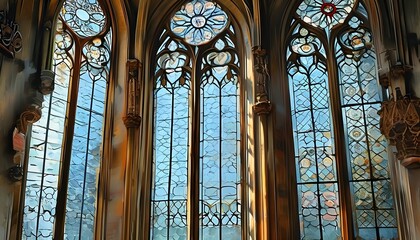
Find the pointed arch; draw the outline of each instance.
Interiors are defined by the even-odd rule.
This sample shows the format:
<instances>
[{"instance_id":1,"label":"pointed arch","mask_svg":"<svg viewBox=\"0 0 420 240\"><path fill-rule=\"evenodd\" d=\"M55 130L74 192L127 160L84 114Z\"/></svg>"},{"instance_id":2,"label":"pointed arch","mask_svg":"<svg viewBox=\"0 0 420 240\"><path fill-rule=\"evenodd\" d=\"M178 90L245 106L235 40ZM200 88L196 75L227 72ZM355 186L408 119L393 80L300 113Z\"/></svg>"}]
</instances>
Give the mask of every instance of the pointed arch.
<instances>
[{"instance_id":1,"label":"pointed arch","mask_svg":"<svg viewBox=\"0 0 420 240\"><path fill-rule=\"evenodd\" d=\"M287 40L286 63L289 82L290 98L294 137L294 148L297 179L299 219L301 227L300 234L302 239L327 239L345 236L352 238L393 238L398 236L396 215L390 182L387 147L387 141L380 133L378 112L382 98L382 91L378 80L376 55L369 23L369 15L362 1L347 0L333 2L299 1L295 3L295 12L291 12L290 28ZM322 71L310 70L319 68L324 60L325 66Z\"/></svg>"},{"instance_id":2,"label":"pointed arch","mask_svg":"<svg viewBox=\"0 0 420 240\"><path fill-rule=\"evenodd\" d=\"M244 45L241 41L250 35L248 10L242 2L234 3L216 2L228 15L228 26L207 43L201 43L196 46L189 44L171 31L169 23L174 14L173 9L179 9L188 2L177 3L169 2L150 3L147 10L150 17L147 23L139 22L144 28L136 32L144 31L147 35L155 38L138 39L139 53L145 56L145 72L146 76L144 97L143 112L145 119L143 126L144 138L141 147L150 163L144 163L145 169L149 169L152 174L144 178L145 192L141 199L152 199L152 207L140 212L145 212L143 219L153 217L140 226L151 226L158 221L159 217L166 220L159 222L167 225L168 217L156 215L156 199L160 182L156 182L154 168L164 158L158 158L158 149L152 151L151 146L156 145L159 128L156 121L169 114L168 109L160 107L162 112L158 115L160 101L157 97L163 99L163 95L157 95L170 89L183 92L181 95L177 94L175 100L184 102L184 106L181 104L171 105L181 116L175 120L184 123L177 126L170 135L176 133L179 137L170 144L188 143L181 150L189 157L176 163L182 165L184 170L180 176L175 168L171 169L172 175L165 175L164 179L173 175L173 179L178 177L190 179L188 183L194 185L177 185L185 189L183 193L184 203L176 205L181 212L173 215L174 225L177 220L183 226L188 225L187 235L196 234L197 238L203 230L199 230L200 224L204 221L218 229L217 234L222 234L222 223L215 220L221 213L222 200L228 198L218 190L221 195L213 203L205 204L206 199L199 198L199 192L209 191L213 186L200 185L198 181L191 183L191 179L199 179L207 177L201 174L193 175L191 168L197 168L197 172L205 173L201 170L199 158L205 160L209 155L198 150L211 147L208 143L206 147L201 139L200 128L207 128L199 122L216 117L207 114L212 112L216 113L218 108L223 112L222 106L229 107L215 103L232 101L232 109L244 109L246 102L245 88L249 87L247 83L252 78L249 72L246 57L251 55L251 49L239 47ZM236 162L240 156L246 156L244 143L239 144L237 138L241 135L239 122L246 125L245 114L237 115L233 114L232 119L237 119L231 123L225 122L237 127L234 132L224 134L231 136L226 141L234 142L231 155L236 156L234 165L232 159L232 167L236 166L239 176L244 167ZM245 224L245 218L241 218L240 208L238 204L246 204L237 202L232 197L232 204L225 205L232 209L226 212L226 224L239 226L240 220ZM210 90L213 86L223 91L211 97ZM199 220L203 213L200 211L206 211L210 214L207 220ZM231 186L243 195L243 190L235 183ZM198 196L193 196L187 189L194 189ZM182 209L192 209L188 214L182 214ZM210 104L214 100L214 111L209 111ZM214 136L216 142L221 141L222 135ZM168 19L162 19L162 12L167 12ZM236 231L240 234L233 234L240 236L243 230L240 226ZM149 192L153 184L150 180L154 181L155 191ZM229 113L223 113L227 115L217 117L226 120ZM158 233L156 229L151 229L152 235ZM220 164L211 167L223 169ZM237 24L238 17L244 24ZM171 57L176 57L177 61L170 61ZM156 97L151 99L152 89ZM169 67L174 70L168 73ZM166 63L166 68L160 68ZM154 129L153 135L149 129ZM184 134L178 134L183 129ZM222 155L226 153L219 149ZM177 159L172 152L172 158ZM193 164L191 158L196 160ZM165 205L166 212L169 208ZM150 229L144 229L147 233Z\"/></svg>"},{"instance_id":3,"label":"pointed arch","mask_svg":"<svg viewBox=\"0 0 420 240\"><path fill-rule=\"evenodd\" d=\"M46 35L46 39L51 39L51 45L43 49L45 56L42 68L52 70L55 74L55 87L52 93L44 96L41 121L33 125L28 162L28 172L26 178L26 188L22 235L31 239L74 238L81 239L82 237L94 238L99 235L94 231L102 228L96 218L96 213L102 211L104 204L101 197L104 193L98 183L100 178L105 181L108 170L101 167L102 164L108 165L108 152L106 148L110 143L109 132L103 129L110 129L110 117L106 114L110 108L108 102L113 99L111 65L115 63L111 59L115 56L112 50L114 46L111 14L107 3L100 1L90 1L83 4L79 1L52 1L44 20L53 24L51 37Z\"/></svg>"}]
</instances>

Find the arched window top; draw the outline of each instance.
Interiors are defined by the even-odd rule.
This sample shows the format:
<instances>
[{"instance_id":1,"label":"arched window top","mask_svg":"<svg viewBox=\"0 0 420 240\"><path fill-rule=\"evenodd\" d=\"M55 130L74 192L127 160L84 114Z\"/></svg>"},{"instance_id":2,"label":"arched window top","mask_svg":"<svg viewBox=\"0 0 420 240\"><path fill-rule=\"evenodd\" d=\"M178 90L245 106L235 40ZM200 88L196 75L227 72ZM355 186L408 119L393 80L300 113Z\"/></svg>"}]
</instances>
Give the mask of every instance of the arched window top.
<instances>
[{"instance_id":1,"label":"arched window top","mask_svg":"<svg viewBox=\"0 0 420 240\"><path fill-rule=\"evenodd\" d=\"M367 12L362 1L354 0L301 0L298 4L291 22L286 55L291 101L291 110L293 125L296 166L301 239L335 239L345 235L355 239L395 239L398 235L395 211L391 188L386 138L380 133L378 112L382 98L382 93L378 80L376 55Z\"/></svg>"},{"instance_id":2,"label":"arched window top","mask_svg":"<svg viewBox=\"0 0 420 240\"><path fill-rule=\"evenodd\" d=\"M215 1L193 0L187 3L169 19L165 22L153 55L155 63L153 74L154 84L153 105L154 109L153 130L152 180L151 189L150 239L187 239L188 233L192 234L189 239L241 239L242 224L242 195L240 139L240 121L241 117L240 104L240 56L237 50L237 39L227 13ZM199 181L194 181L194 173L198 177Z\"/></svg>"},{"instance_id":3,"label":"arched window top","mask_svg":"<svg viewBox=\"0 0 420 240\"><path fill-rule=\"evenodd\" d=\"M182 6L181 10L177 11L173 17L172 16L170 27L172 32L176 35L184 39L188 44L195 45L201 45L208 42L225 29L228 25L228 16L217 3L204 0L196 0L189 2Z\"/></svg>"},{"instance_id":4,"label":"arched window top","mask_svg":"<svg viewBox=\"0 0 420 240\"><path fill-rule=\"evenodd\" d=\"M103 10L97 0L77 0L75 1L65 1L62 9L60 15L67 24L78 36L82 38L86 37L90 37L98 35L104 29L106 22L106 18Z\"/></svg>"},{"instance_id":5,"label":"arched window top","mask_svg":"<svg viewBox=\"0 0 420 240\"><path fill-rule=\"evenodd\" d=\"M98 0L65 0L57 18L55 29L54 43L51 54L51 69L55 74L54 89L51 94L44 96L41 120L32 126L26 181L25 202L22 233L24 237L32 239L93 239L95 235L95 228L96 208L98 200L98 183L100 168L103 158L103 147L106 119L105 110L108 103L108 85L111 60L112 33L110 23L106 18L107 14L102 9Z\"/></svg>"}]
</instances>

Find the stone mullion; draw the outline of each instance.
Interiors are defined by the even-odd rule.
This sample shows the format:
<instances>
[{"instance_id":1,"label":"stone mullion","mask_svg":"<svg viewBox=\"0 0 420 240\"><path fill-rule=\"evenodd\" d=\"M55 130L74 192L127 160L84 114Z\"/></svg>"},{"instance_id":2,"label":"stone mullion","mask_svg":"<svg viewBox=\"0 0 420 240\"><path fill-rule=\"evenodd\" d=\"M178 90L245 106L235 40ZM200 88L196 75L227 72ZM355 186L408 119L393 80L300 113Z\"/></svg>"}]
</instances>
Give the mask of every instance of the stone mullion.
<instances>
[{"instance_id":1,"label":"stone mullion","mask_svg":"<svg viewBox=\"0 0 420 240\"><path fill-rule=\"evenodd\" d=\"M141 63L136 59L130 59L127 63L127 74L128 76L126 88L126 93L127 111L126 115L123 119L125 125L127 129L127 152L124 179L124 187L123 224L123 239L137 239L137 207L139 183L139 164L137 156L137 150L139 145L137 137L140 125L141 125L141 117L139 113L139 103L138 99L139 95L139 73L141 69Z\"/></svg>"}]
</instances>

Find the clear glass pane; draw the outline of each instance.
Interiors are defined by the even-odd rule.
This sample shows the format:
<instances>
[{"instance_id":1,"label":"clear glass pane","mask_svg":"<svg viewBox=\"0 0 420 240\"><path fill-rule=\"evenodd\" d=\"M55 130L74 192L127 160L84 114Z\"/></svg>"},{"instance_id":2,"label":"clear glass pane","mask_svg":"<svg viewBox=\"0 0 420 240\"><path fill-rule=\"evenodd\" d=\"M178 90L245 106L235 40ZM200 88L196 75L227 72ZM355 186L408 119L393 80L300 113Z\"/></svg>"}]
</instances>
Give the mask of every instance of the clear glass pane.
<instances>
[{"instance_id":1,"label":"clear glass pane","mask_svg":"<svg viewBox=\"0 0 420 240\"><path fill-rule=\"evenodd\" d=\"M34 124L32 128L31 139L28 162L28 173L26 181L25 200L22 235L26 238L31 239L52 239L53 235L55 212L57 196L57 191L58 177L61 160L63 138L68 100L68 93L71 76L71 72L73 68L73 56L68 54L74 51L72 44L72 39L69 34L61 31L62 22L58 22L53 55L53 69L56 73L55 82L55 90L49 95L45 96L42 106L42 115L40 120Z\"/></svg>"},{"instance_id":2,"label":"clear glass pane","mask_svg":"<svg viewBox=\"0 0 420 240\"><path fill-rule=\"evenodd\" d=\"M153 144L153 178L151 212L151 239L187 239L187 179L189 152L189 139L190 113L189 107L190 103L190 73L183 70L184 66L189 64L186 56L183 52L185 48L182 44L163 37L164 40L158 53L156 71L156 84L154 92L154 121Z\"/></svg>"},{"instance_id":3,"label":"clear glass pane","mask_svg":"<svg viewBox=\"0 0 420 240\"><path fill-rule=\"evenodd\" d=\"M241 215L240 178L240 125L239 92L238 76L235 70L239 63L236 56L231 52L226 51L233 43L228 36L215 42L214 46L218 51L210 51L203 58L203 69L208 69L201 77L201 100L200 128L201 134L200 143L200 218L201 222L200 239L241 239Z\"/></svg>"}]
</instances>

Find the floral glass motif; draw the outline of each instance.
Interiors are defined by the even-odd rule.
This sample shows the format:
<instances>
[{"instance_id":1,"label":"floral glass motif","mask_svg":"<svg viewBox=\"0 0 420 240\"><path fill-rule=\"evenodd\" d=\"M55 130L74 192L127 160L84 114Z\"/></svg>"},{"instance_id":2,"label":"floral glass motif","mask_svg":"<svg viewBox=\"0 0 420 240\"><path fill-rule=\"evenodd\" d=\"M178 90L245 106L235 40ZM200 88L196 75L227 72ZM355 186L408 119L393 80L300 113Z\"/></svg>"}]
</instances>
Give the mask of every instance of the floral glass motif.
<instances>
[{"instance_id":1,"label":"floral glass motif","mask_svg":"<svg viewBox=\"0 0 420 240\"><path fill-rule=\"evenodd\" d=\"M354 223L355 237L362 239L396 239L398 235L388 164L387 141L380 132L378 111L382 100L381 89L378 83L376 60L371 31L369 30L367 11L360 2L353 12L353 1L305 1L298 6L296 19L292 22L294 29L291 34L287 56L287 68L289 76L295 146L300 220L301 224L301 239L335 239L341 236L340 225L338 187L337 180L341 171L337 171L338 163L347 165L349 170L348 183L339 191L350 191ZM328 31L338 31L336 38L331 39L329 32L325 35L315 34L314 27L324 28ZM340 110L331 111L332 95L339 96ZM337 158L334 152L336 147L341 148L347 153L344 159ZM329 87L336 85L331 82L333 72L337 72L338 88ZM334 123L331 119L341 112L343 123ZM336 61L336 70L325 67L332 58ZM339 142L333 137L337 134L343 134L345 143ZM323 43L334 42L333 49L326 49ZM336 30L332 26L343 24ZM343 133L337 132L336 128L343 129Z\"/></svg>"},{"instance_id":2,"label":"floral glass motif","mask_svg":"<svg viewBox=\"0 0 420 240\"><path fill-rule=\"evenodd\" d=\"M241 239L241 203L240 152L239 67L239 57L235 49L234 28L227 25L227 14L221 10L219 6L212 2L202 1L193 1L188 3L172 18L170 29L165 29L160 38L160 46L157 51L154 77L155 83L154 94L153 171L151 195L151 212L150 239L187 239L188 231L187 219L193 217L199 220L199 239ZM200 195L194 204L198 209L198 215L192 216L187 210L188 196L190 192ZM188 169L193 160L197 163L194 171L199 172L199 184L192 188L187 185L191 177L188 173L192 171ZM200 137L197 155L191 156L191 135ZM198 114L191 109L199 102ZM200 47L207 43L205 48ZM198 88L192 88L195 84Z\"/></svg>"},{"instance_id":3,"label":"floral glass motif","mask_svg":"<svg viewBox=\"0 0 420 240\"><path fill-rule=\"evenodd\" d=\"M228 15L221 9L219 5L213 2L204 0L195 0L186 4L172 17L170 27L172 32L176 35L184 39L188 44L195 45L201 45L206 43L213 39L218 34L224 30L228 25Z\"/></svg>"},{"instance_id":4,"label":"floral glass motif","mask_svg":"<svg viewBox=\"0 0 420 240\"><path fill-rule=\"evenodd\" d=\"M64 236L59 236L60 239L94 239L94 223L96 208L98 174L101 162L104 116L106 101L107 84L109 75L112 34L110 27L105 30L102 24L100 31L105 31L101 34L93 28L91 22L81 22L77 19L72 19L67 22L65 12L69 13L73 6L84 6L88 14L93 15L99 11L99 4L95 1L66 0L57 21L54 49L52 55L52 69L55 73L55 89L50 95L44 97L41 120L33 125L29 156L22 235L28 239L53 239L56 216L57 195L61 191L57 185L60 180L60 169L64 162L69 162L69 173L65 220ZM76 103L76 115L73 123L67 114L71 102ZM63 146L71 143L72 147L70 159L63 157ZM68 125L74 125L74 131L68 134L67 130ZM71 91L75 91L78 99L70 99ZM70 135L71 140L63 136ZM103 16L101 22L106 23ZM87 28L81 27L84 23ZM76 41L83 44L77 45ZM78 88L74 87L77 82Z\"/></svg>"},{"instance_id":5,"label":"floral glass motif","mask_svg":"<svg viewBox=\"0 0 420 240\"><path fill-rule=\"evenodd\" d=\"M319 28L324 29L331 29L336 25L344 22L349 14L353 9L354 4L355 0L303 0L299 6L296 11L297 15L305 22Z\"/></svg>"},{"instance_id":6,"label":"floral glass motif","mask_svg":"<svg viewBox=\"0 0 420 240\"><path fill-rule=\"evenodd\" d=\"M97 35L103 30L105 25L106 21L105 15L102 9L96 0L72 0L70 1L65 1L60 15L70 28L80 37L89 37Z\"/></svg>"}]
</instances>

